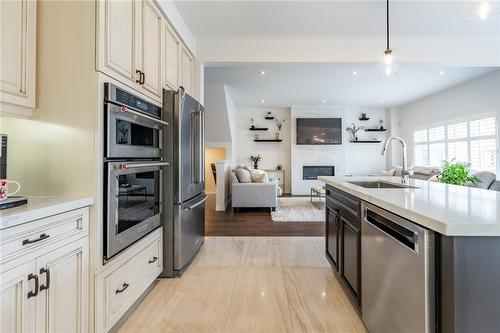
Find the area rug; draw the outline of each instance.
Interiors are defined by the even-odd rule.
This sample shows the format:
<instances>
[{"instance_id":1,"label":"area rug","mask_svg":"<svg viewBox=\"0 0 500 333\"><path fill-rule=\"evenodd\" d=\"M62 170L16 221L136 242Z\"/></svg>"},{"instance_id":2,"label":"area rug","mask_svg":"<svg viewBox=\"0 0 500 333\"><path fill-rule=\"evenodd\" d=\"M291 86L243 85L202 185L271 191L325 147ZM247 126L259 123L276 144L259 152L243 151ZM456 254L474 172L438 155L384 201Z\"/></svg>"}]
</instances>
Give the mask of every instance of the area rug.
<instances>
[{"instance_id":1,"label":"area rug","mask_svg":"<svg viewBox=\"0 0 500 333\"><path fill-rule=\"evenodd\" d=\"M312 204L309 197L280 197L278 200L278 206L275 212L271 212L272 222L325 222L325 217L324 202L319 203L316 199Z\"/></svg>"}]
</instances>

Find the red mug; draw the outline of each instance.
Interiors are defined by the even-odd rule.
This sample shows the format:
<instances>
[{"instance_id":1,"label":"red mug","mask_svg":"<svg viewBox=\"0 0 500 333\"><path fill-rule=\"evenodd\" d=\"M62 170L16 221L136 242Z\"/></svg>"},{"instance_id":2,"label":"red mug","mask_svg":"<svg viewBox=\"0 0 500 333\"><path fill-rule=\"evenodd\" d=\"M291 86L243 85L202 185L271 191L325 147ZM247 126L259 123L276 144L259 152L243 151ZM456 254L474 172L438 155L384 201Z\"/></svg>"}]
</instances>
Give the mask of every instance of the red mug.
<instances>
[{"instance_id":1,"label":"red mug","mask_svg":"<svg viewBox=\"0 0 500 333\"><path fill-rule=\"evenodd\" d=\"M11 180L3 179L1 179L0 182L0 201L8 198L8 197L13 195L19 192L21 188L21 186L19 182ZM13 192L10 192L9 194L7 187L8 184L13 184L17 185L17 189Z\"/></svg>"}]
</instances>

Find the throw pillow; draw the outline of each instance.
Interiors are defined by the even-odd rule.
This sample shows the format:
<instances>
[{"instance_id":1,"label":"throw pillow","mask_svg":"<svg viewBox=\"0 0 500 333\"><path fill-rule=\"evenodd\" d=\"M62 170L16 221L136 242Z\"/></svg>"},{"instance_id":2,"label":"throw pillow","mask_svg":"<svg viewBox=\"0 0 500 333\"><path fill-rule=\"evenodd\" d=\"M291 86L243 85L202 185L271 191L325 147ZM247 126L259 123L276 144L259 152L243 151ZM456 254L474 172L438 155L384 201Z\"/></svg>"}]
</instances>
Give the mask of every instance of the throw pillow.
<instances>
[{"instance_id":1,"label":"throw pillow","mask_svg":"<svg viewBox=\"0 0 500 333\"><path fill-rule=\"evenodd\" d=\"M467 186L472 187L474 187L484 189L488 189L492 183L496 180L496 175L493 173L486 171L482 171L475 173L472 175L478 178L480 182L477 184L467 184Z\"/></svg>"},{"instance_id":2,"label":"throw pillow","mask_svg":"<svg viewBox=\"0 0 500 333\"><path fill-rule=\"evenodd\" d=\"M250 172L251 176L251 179L253 183L265 183L269 182L268 176L266 172L261 170L260 170L256 169L258 170L253 170Z\"/></svg>"},{"instance_id":3,"label":"throw pillow","mask_svg":"<svg viewBox=\"0 0 500 333\"><path fill-rule=\"evenodd\" d=\"M252 181L251 175L249 170L242 168L238 168L234 170L234 174L235 174L237 178L240 183L251 183Z\"/></svg>"}]
</instances>

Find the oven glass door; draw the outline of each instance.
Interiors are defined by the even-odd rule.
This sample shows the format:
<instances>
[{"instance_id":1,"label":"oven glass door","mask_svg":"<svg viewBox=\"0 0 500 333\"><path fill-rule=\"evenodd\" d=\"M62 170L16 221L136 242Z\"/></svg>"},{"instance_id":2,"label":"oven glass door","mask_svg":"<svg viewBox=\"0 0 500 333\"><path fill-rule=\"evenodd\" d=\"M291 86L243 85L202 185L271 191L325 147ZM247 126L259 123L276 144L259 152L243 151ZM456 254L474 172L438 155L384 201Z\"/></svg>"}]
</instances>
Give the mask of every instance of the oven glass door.
<instances>
[{"instance_id":1,"label":"oven glass door","mask_svg":"<svg viewBox=\"0 0 500 333\"><path fill-rule=\"evenodd\" d=\"M106 258L108 259L134 242L147 234L160 225L161 201L163 168L168 164L163 162L146 162L142 163L136 162L127 163L119 162L111 162L106 164L108 169L108 210L106 228Z\"/></svg>"},{"instance_id":2,"label":"oven glass door","mask_svg":"<svg viewBox=\"0 0 500 333\"><path fill-rule=\"evenodd\" d=\"M126 112L121 112L121 107L107 102L107 146L106 157L111 158L157 158L161 157L161 132L162 124L157 121L145 118Z\"/></svg>"}]
</instances>

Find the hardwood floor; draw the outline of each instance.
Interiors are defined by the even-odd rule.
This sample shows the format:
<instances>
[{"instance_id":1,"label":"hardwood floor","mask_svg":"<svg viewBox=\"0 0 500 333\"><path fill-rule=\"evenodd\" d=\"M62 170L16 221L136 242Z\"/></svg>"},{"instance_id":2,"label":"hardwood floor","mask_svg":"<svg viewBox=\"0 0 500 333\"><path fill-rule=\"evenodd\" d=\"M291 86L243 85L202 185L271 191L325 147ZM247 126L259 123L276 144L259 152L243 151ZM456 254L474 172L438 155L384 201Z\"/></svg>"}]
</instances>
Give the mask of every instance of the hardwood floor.
<instances>
[{"instance_id":1,"label":"hardwood floor","mask_svg":"<svg viewBox=\"0 0 500 333\"><path fill-rule=\"evenodd\" d=\"M204 245L198 256L182 277L175 279L161 279L151 292L132 314L119 330L120 333L145 332L225 332L231 333L248 332L256 333L263 332L275 333L288 332L366 332L365 328L332 272L324 254L324 237L207 237Z\"/></svg>"},{"instance_id":2,"label":"hardwood floor","mask_svg":"<svg viewBox=\"0 0 500 333\"><path fill-rule=\"evenodd\" d=\"M236 214L231 211L220 212L215 210L215 195L209 195L206 204L206 210L205 227L207 236L323 236L325 229L324 223L304 222L272 222L269 209L264 208L260 209L241 209Z\"/></svg>"}]
</instances>

